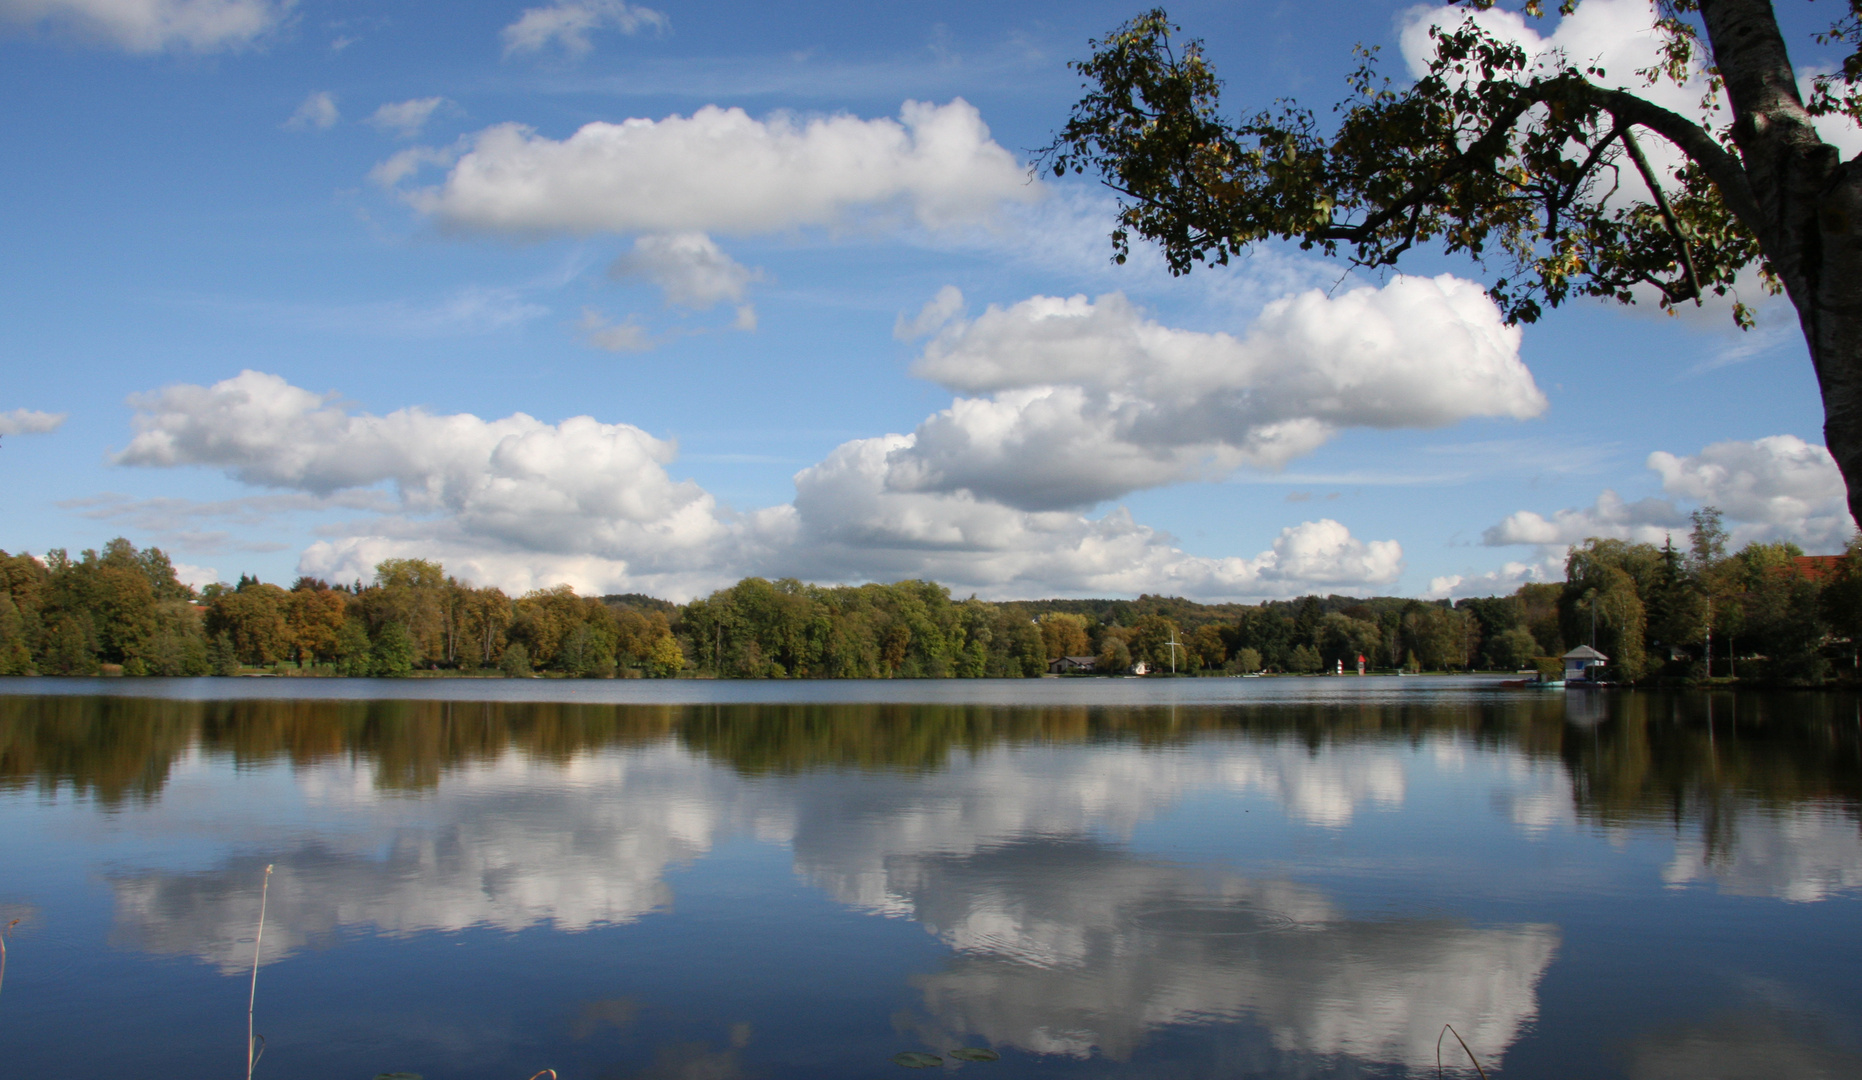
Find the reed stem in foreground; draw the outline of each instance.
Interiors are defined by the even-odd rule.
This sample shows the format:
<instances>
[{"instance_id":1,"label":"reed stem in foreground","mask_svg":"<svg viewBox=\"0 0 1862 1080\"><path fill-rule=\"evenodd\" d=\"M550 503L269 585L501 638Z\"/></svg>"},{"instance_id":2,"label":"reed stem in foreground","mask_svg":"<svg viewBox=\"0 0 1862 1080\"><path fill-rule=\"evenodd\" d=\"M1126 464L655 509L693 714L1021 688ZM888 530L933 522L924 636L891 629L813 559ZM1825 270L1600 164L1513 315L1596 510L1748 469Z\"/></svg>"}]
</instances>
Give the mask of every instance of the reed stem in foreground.
<instances>
[{"instance_id":1,"label":"reed stem in foreground","mask_svg":"<svg viewBox=\"0 0 1862 1080\"><path fill-rule=\"evenodd\" d=\"M1436 1048L1438 1080L1442 1073L1441 1050L1442 1035L1452 1033L1468 1056L1481 1080L1487 1080L1484 1070L1470 1048L1455 1029L1450 1024L1445 1024L1443 1032L1438 1034L1438 1039Z\"/></svg>"},{"instance_id":2,"label":"reed stem in foreground","mask_svg":"<svg viewBox=\"0 0 1862 1080\"><path fill-rule=\"evenodd\" d=\"M273 871L273 864L268 864L265 869L261 893L261 908L257 931L255 935L255 948L248 1008L248 1047L247 1080L251 1080L255 1064L262 1052L262 1045L253 1032L253 1018L256 995L256 984L269 883L269 879Z\"/></svg>"}]
</instances>

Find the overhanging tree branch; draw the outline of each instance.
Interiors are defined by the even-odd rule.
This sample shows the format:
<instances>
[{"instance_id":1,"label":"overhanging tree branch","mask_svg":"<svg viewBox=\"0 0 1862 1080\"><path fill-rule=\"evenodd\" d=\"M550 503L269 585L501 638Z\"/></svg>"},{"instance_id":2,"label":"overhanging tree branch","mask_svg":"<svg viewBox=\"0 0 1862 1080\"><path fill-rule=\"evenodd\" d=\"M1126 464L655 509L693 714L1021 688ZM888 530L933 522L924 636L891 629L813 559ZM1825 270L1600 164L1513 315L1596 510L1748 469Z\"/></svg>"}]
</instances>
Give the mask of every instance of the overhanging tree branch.
<instances>
[{"instance_id":1,"label":"overhanging tree branch","mask_svg":"<svg viewBox=\"0 0 1862 1080\"><path fill-rule=\"evenodd\" d=\"M1688 292L1684 295L1670 294L1670 299L1699 299L1702 293L1688 238L1684 234L1658 179L1631 131L1625 128L1620 133L1620 139L1648 188L1658 207L1669 232L1678 246L1685 271Z\"/></svg>"},{"instance_id":2,"label":"overhanging tree branch","mask_svg":"<svg viewBox=\"0 0 1862 1080\"><path fill-rule=\"evenodd\" d=\"M1596 105L1620 121L1647 128L1665 139L1701 168L1718 189L1721 199L1746 228L1758 234L1764 222L1744 168L1737 156L1727 150L1704 129L1676 113L1625 91L1601 88L1585 83Z\"/></svg>"},{"instance_id":3,"label":"overhanging tree branch","mask_svg":"<svg viewBox=\"0 0 1862 1080\"><path fill-rule=\"evenodd\" d=\"M1767 290L1789 295L1809 347L1825 411L1825 440L1848 485L1851 515L1862 521L1862 156L1846 165L1814 128L1815 117L1838 113L1862 123L1862 0L1853 0L1820 42L1849 48L1840 73L1819 78L1805 102L1769 0L1653 0L1660 54L1640 75L1649 82L1687 83L1700 75L1730 121L1725 131L1710 128L1628 89L1605 87L1605 72L1526 51L1469 19L1457 27L1432 27L1434 57L1412 85L1400 88L1374 72L1374 50L1363 50L1330 131L1290 101L1231 121L1220 106L1221 83L1192 39L1173 49L1174 27L1160 8L1119 27L1076 65L1089 89L1040 161L1056 173L1096 174L1122 194L1112 250L1122 263L1134 236L1155 242L1173 273L1227 261L1256 242L1278 238L1370 267L1388 267L1423 245L1497 267L1488 291L1509 322L1526 322L1578 295L1636 302L1644 283L1657 285L1662 306L1733 293L1741 275L1755 269ZM1670 176L1658 173L1644 152L1644 134L1670 143L1683 160ZM1624 201L1619 180L1625 158L1648 184L1649 201ZM1752 325L1752 311L1735 300L1731 313L1741 327ZM1524 15L1542 16L1552 3L1522 0ZM1453 0L1478 10L1497 0Z\"/></svg>"}]
</instances>

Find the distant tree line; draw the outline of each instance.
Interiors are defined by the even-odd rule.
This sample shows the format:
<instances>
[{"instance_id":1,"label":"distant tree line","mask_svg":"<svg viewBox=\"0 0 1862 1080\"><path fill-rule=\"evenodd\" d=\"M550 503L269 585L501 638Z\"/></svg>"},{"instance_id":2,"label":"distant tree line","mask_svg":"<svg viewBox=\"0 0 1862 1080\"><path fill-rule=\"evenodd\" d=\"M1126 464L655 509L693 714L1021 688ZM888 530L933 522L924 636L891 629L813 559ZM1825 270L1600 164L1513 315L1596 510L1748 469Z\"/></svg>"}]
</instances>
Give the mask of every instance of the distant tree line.
<instances>
[{"instance_id":1,"label":"distant tree line","mask_svg":"<svg viewBox=\"0 0 1862 1080\"><path fill-rule=\"evenodd\" d=\"M1856 538L1841 558L1808 561L1794 544L1752 542L1730 555L1719 511L1707 506L1694 514L1686 548L1593 538L1570 551L1563 583L1527 583L1510 595L1463 599L1451 605L1390 598L1308 597L1247 608L1220 634L1240 667L1300 672L1352 667L1360 654L1374 667L1420 670L1516 670L1547 661L1576 646L1591 645L1609 657L1610 676L1619 681L1696 681L1712 676L1797 685L1818 684L1834 674L1855 681L1862 633L1862 538Z\"/></svg>"},{"instance_id":2,"label":"distant tree line","mask_svg":"<svg viewBox=\"0 0 1862 1080\"><path fill-rule=\"evenodd\" d=\"M579 676L670 676L684 668L686 659L670 629L671 604L642 597L583 598L567 586L534 591L514 599L495 588L478 588L446 575L438 562L393 558L378 565L372 584L336 585L302 576L288 589L243 575L235 585L211 585L197 592L179 581L166 554L118 539L74 559L55 549L43 560L0 552L0 674L97 675L107 664L127 675L228 675L252 668L357 676L402 676L420 670L487 671L526 676L540 671Z\"/></svg>"},{"instance_id":3,"label":"distant tree line","mask_svg":"<svg viewBox=\"0 0 1862 1080\"><path fill-rule=\"evenodd\" d=\"M396 677L417 671L594 677L854 678L1033 677L1062 657L1090 658L1101 674L1145 669L1196 673L1355 671L1360 656L1370 670L1511 671L1549 663L1576 644L1595 645L1620 681L1694 681L1709 676L1802 685L1857 676L1857 642L1862 640L1862 542L1852 542L1845 556L1805 568L1794 545L1752 543L1730 555L1717 510L1697 511L1685 548L1593 538L1570 552L1563 583L1528 583L1510 595L1448 601L1315 595L1254 605L1198 603L1174 597L986 602L922 580L840 587L750 578L682 606L635 594L581 598L568 585L510 596L448 577L439 562L394 558L378 565L372 583L334 584L303 576L288 589L249 577L196 591L178 580L166 554L119 539L74 559L61 549L38 558L0 552L0 674L208 675L246 670Z\"/></svg>"}]
</instances>

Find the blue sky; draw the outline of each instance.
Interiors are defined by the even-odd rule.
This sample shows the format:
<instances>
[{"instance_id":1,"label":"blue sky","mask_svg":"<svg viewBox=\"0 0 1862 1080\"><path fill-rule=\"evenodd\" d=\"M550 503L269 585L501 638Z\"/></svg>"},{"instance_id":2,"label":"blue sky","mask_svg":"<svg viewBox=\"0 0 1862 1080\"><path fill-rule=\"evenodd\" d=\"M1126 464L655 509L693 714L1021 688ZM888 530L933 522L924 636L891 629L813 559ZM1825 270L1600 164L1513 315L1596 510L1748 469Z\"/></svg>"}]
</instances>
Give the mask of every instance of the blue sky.
<instances>
[{"instance_id":1,"label":"blue sky","mask_svg":"<svg viewBox=\"0 0 1862 1080\"><path fill-rule=\"evenodd\" d=\"M1498 323L1472 266L1427 256L1381 279L1272 245L1228 268L1172 279L1147 251L1122 268L1109 263L1110 197L1090 182L1027 179L1030 150L1049 141L1079 90L1065 63L1137 9L1125 4L628 4L607 0L430 3L392 0L0 0L0 371L0 548L94 547L115 534L168 549L194 579L364 577L380 557L424 554L481 583L694 596L751 573L843 582L925 576L989 597L1172 593L1213 600L1331 592L1467 595L1557 572L1566 545L1590 534L1657 540L1705 501L1725 508L1736 535L1838 551L1849 530L1807 359L1788 307L1764 305L1760 331L1739 335L1722 307L1670 316L1581 302L1514 333ZM1236 110L1290 95L1322 107L1338 97L1353 41L1381 46L1391 74L1405 73L1405 33L1430 9L1357 2L1176 4L1171 15L1207 42ZM1572 21L1498 27L1632 67L1645 3L1588 0ZM1831 62L1807 38L1817 12L1786 4L1800 65Z\"/></svg>"}]
</instances>

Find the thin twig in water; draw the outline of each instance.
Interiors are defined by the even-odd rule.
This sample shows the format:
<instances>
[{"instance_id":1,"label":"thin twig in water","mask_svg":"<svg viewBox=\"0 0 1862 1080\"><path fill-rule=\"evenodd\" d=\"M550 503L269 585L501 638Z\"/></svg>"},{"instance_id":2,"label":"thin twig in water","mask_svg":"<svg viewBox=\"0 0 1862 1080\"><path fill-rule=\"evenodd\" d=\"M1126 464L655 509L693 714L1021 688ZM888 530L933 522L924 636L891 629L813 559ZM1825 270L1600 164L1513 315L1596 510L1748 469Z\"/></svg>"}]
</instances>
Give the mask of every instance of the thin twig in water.
<instances>
[{"instance_id":1,"label":"thin twig in water","mask_svg":"<svg viewBox=\"0 0 1862 1080\"><path fill-rule=\"evenodd\" d=\"M269 882L274 867L270 863L265 868L261 894L261 911L255 941L255 949L249 996L248 1017L248 1061L247 1080L251 1080L254 1067L263 1050L263 1042L253 1034L253 1015L256 996L256 985Z\"/></svg>"},{"instance_id":2,"label":"thin twig in water","mask_svg":"<svg viewBox=\"0 0 1862 1080\"><path fill-rule=\"evenodd\" d=\"M1486 1075L1478 1060L1457 1031L1450 1024L1445 1024L1443 1032L1439 1033L1436 1048L1438 1080L1442 1073L1441 1050L1442 1034L1453 1033L1474 1066L1481 1080L1487 1080Z\"/></svg>"},{"instance_id":3,"label":"thin twig in water","mask_svg":"<svg viewBox=\"0 0 1862 1080\"><path fill-rule=\"evenodd\" d=\"M0 928L0 984L3 984L6 965L6 951L5 936L21 921L18 917L8 923L4 928Z\"/></svg>"}]
</instances>

